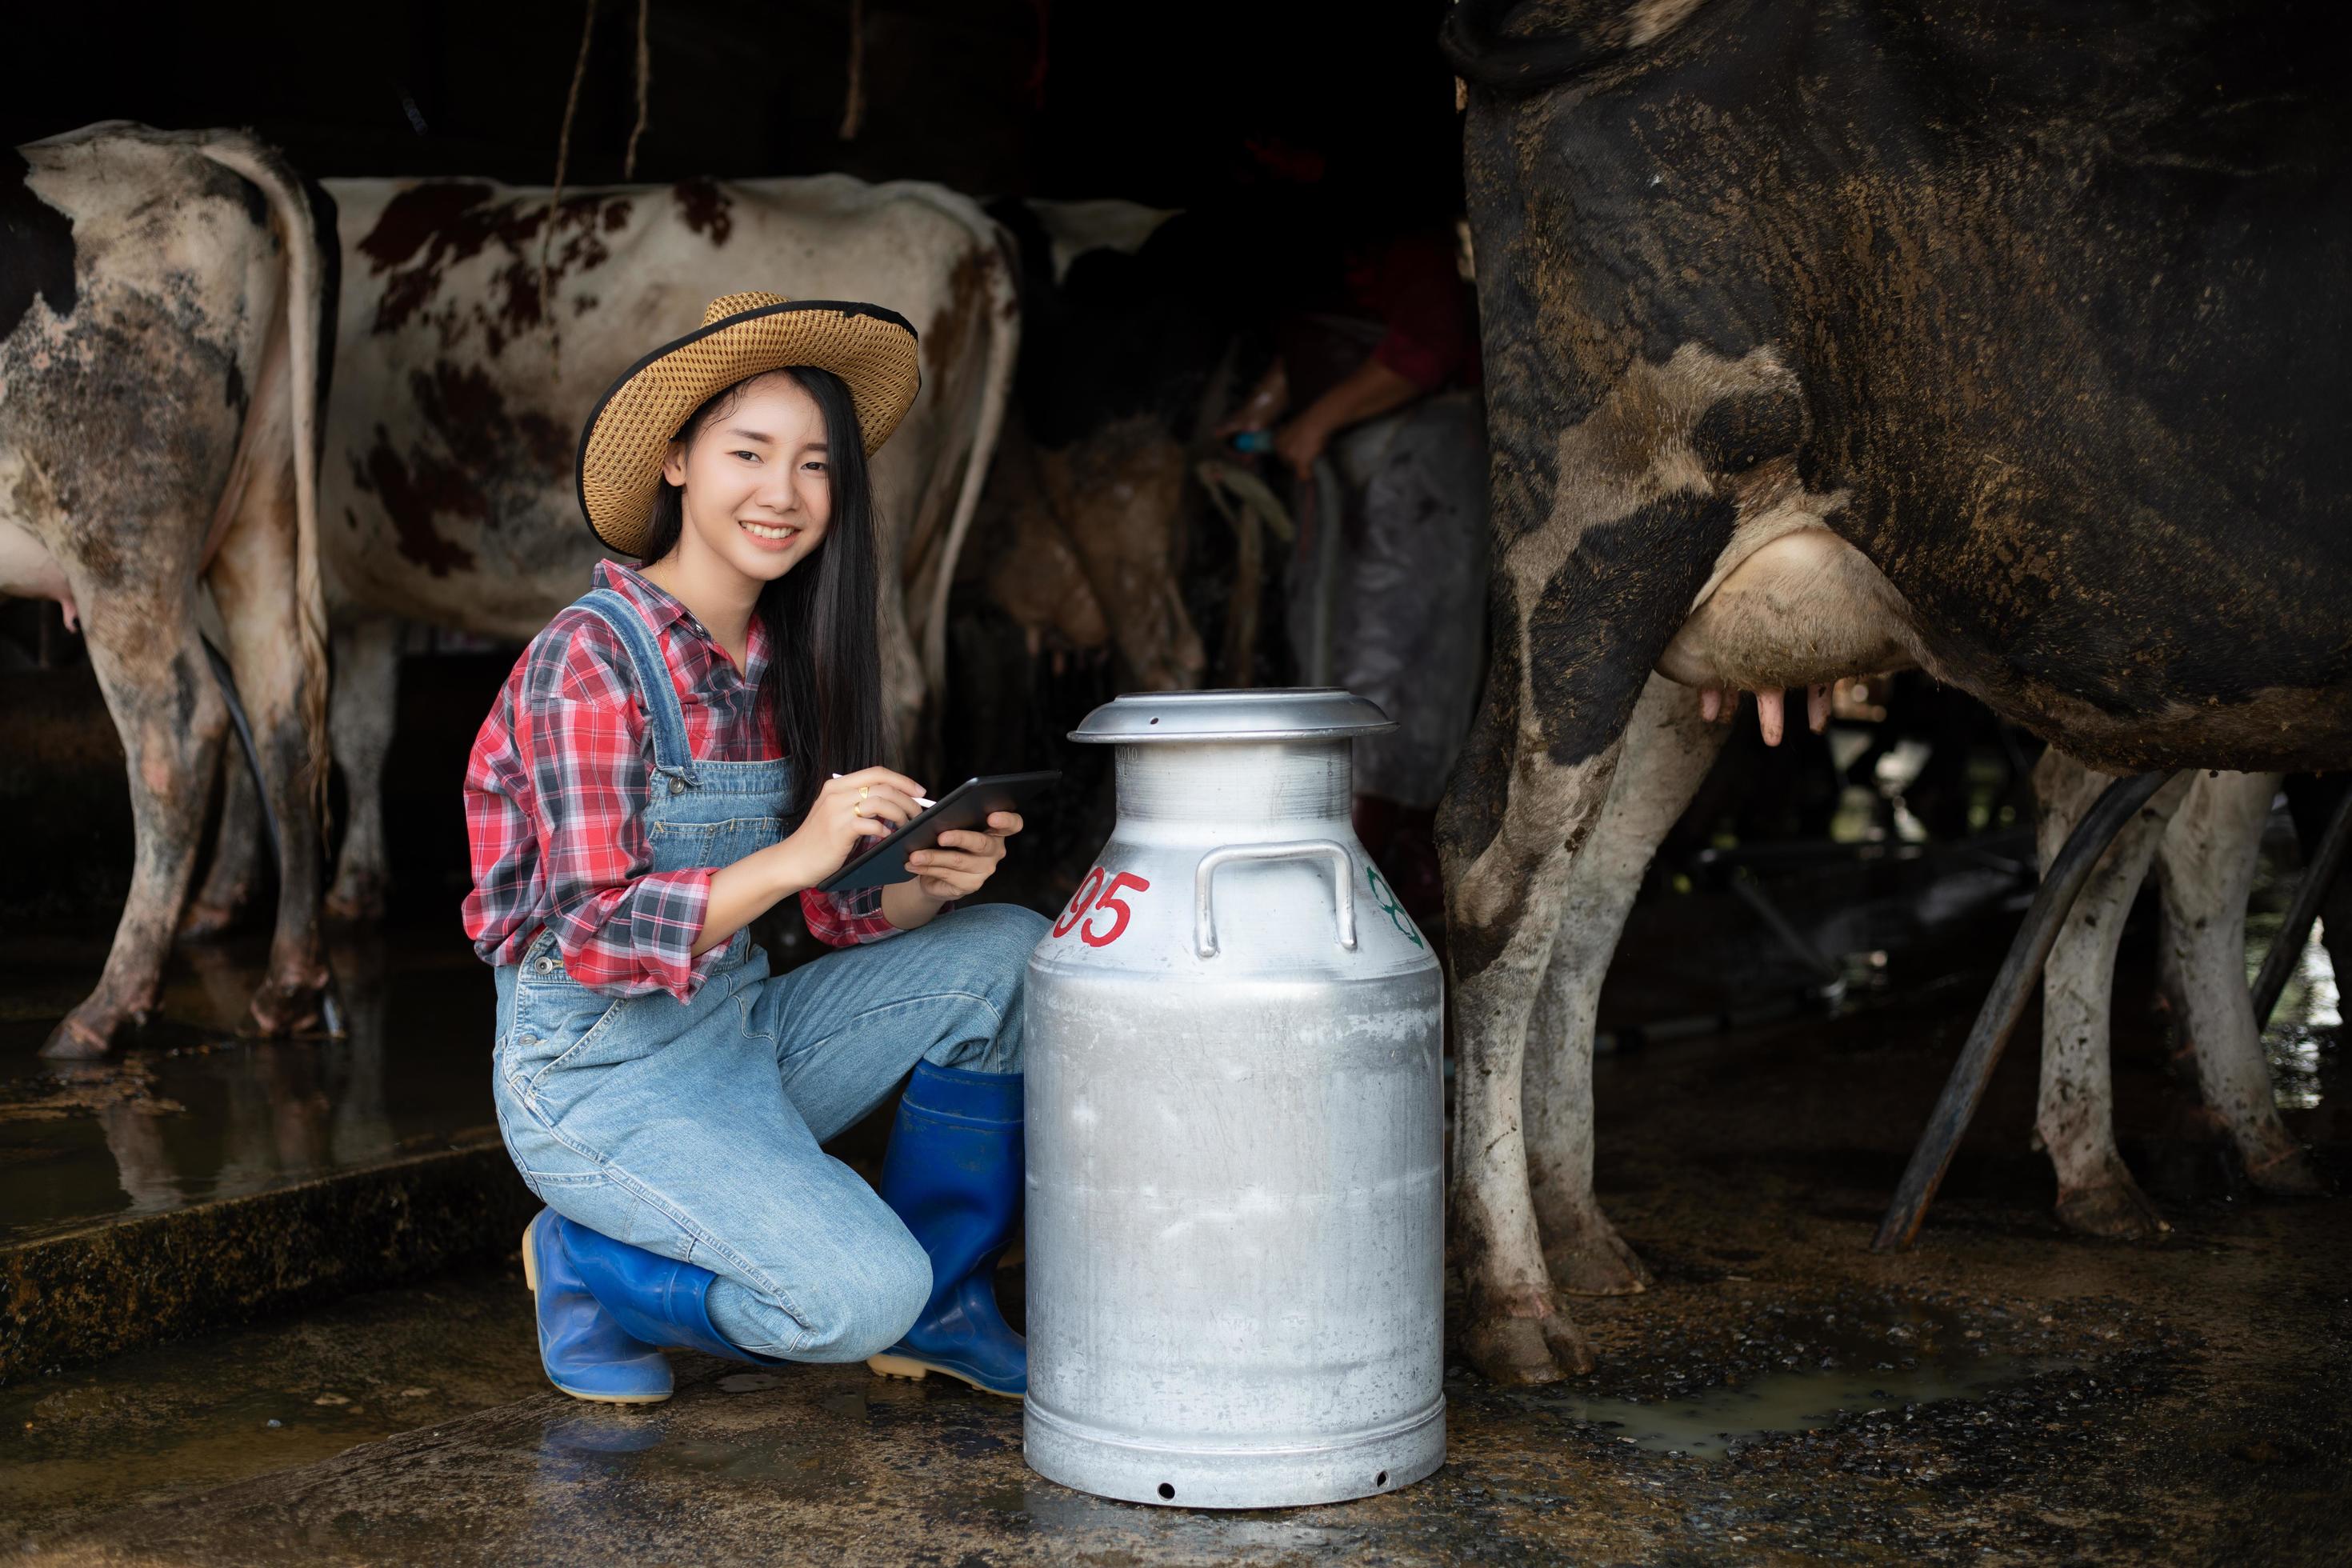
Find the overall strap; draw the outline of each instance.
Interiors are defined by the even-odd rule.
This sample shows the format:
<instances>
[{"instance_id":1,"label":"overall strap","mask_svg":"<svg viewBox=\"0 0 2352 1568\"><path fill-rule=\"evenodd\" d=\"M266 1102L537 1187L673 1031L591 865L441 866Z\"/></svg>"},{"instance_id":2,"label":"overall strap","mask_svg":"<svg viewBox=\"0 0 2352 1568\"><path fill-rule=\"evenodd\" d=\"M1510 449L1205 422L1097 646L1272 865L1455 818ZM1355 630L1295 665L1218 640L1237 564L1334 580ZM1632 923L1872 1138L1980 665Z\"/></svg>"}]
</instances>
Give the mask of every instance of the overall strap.
<instances>
[{"instance_id":1,"label":"overall strap","mask_svg":"<svg viewBox=\"0 0 2352 1568\"><path fill-rule=\"evenodd\" d=\"M620 637L629 656L652 728L656 772L671 776L682 787L691 787L698 782L681 708L656 635L627 598L610 588L596 588L576 602L575 607L588 611L607 623Z\"/></svg>"}]
</instances>

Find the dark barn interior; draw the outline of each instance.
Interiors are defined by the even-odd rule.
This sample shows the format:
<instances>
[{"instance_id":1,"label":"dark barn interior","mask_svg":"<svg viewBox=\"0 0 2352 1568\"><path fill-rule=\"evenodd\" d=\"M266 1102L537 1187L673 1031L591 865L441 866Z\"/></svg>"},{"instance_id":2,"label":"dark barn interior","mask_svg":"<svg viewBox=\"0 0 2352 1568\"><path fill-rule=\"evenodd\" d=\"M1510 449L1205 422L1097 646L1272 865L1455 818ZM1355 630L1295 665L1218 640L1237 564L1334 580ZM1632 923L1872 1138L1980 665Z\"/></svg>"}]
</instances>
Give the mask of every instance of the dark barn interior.
<instances>
[{"instance_id":1,"label":"dark barn interior","mask_svg":"<svg viewBox=\"0 0 2352 1568\"><path fill-rule=\"evenodd\" d=\"M1571 1300L1596 1365L1520 1385L1487 1375L1454 1256L1445 1300L1446 1463L1426 1480L1342 1504L1228 1511L1140 1507L1060 1486L1023 1466L1021 1407L942 1378L904 1383L852 1364L744 1366L683 1353L668 1404L591 1406L547 1386L516 1237L541 1205L508 1159L484 1067L495 989L459 924L472 875L462 783L478 731L528 639L402 614L386 635L398 678L378 792L384 877L356 907L328 905L334 1016L268 1035L247 1005L271 965L274 862L173 939L153 1010L81 1060L43 1050L104 971L136 875L133 779L85 633L53 596L0 597L0 1550L59 1563L765 1560L989 1563L1860 1560L2341 1561L2352 1438L2352 1238L2340 993L2352 885L2302 898L2345 795L2341 775L2287 774L2263 800L2244 934L2248 982L2271 960L2284 994L2256 1024L2271 1100L2310 1189L2293 1197L2249 1175L2200 1085L2158 880L2125 900L2111 1016L2115 1135L2152 1223L2126 1240L2065 1218L2037 1126L2038 985L1911 1247L1871 1245L2036 889L2035 735L1917 670L1845 681L1774 745L1734 689L1735 728L1641 878L1596 1008L1593 1178L1624 1252ZM1070 910L1118 818L1111 753L1064 737L1125 691L1339 685L1384 616L1450 618L1398 663L1484 667L1486 572L1349 575L1384 550L1336 435L1316 477L1228 437L1261 374L1286 364L1307 405L1324 353L1365 259L1420 245L1448 310L1492 285L1465 212L1463 131L1436 4L1213 4L1175 11L1039 0L521 0L335 9L253 1L9 15L0 145L17 149L100 121L249 130L310 180L442 179L690 193L793 175L932 183L981 203L1019 269L1022 347L1004 438L953 563L899 562L910 605L940 571L942 679L897 731L897 763L929 782L1049 766L1064 777L981 900ZM1398 927L1448 951L1433 792L1383 800L1359 785L1352 826L1395 889ZM1484 531L1486 465L1475 333L1441 390L1472 433L1434 458ZM1045 261L1056 203L1160 208L1131 244ZM825 954L787 898L751 928L782 972ZM877 1183L895 1109L888 1100L827 1147ZM239 811L235 739L200 795L207 847ZM1406 679L1453 756L1478 703ZM338 750L323 882L364 804ZM736 289L793 291L790 268L738 251ZM993 1278L1005 1317L1027 1321L1018 1240ZM347 334L334 348L338 386L378 347ZM23 237L0 220L0 304ZM191 897L226 886L207 847ZM647 325L629 356L695 321Z\"/></svg>"}]
</instances>

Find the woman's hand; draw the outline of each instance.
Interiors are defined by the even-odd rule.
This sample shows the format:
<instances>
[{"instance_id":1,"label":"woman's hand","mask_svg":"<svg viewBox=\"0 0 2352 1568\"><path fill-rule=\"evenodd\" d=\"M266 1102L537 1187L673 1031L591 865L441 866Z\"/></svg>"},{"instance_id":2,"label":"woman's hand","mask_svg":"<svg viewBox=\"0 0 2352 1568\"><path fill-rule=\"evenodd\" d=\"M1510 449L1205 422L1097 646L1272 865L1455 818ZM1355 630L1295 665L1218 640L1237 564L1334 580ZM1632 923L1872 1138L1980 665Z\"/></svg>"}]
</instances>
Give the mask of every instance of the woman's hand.
<instances>
[{"instance_id":1,"label":"woman's hand","mask_svg":"<svg viewBox=\"0 0 2352 1568\"><path fill-rule=\"evenodd\" d=\"M1022 830L1024 821L1016 812L992 813L984 831L953 830L940 833L937 847L909 855L908 866L918 873L916 886L928 897L942 901L971 897L980 889L1005 858L1007 838Z\"/></svg>"},{"instance_id":2,"label":"woman's hand","mask_svg":"<svg viewBox=\"0 0 2352 1568\"><path fill-rule=\"evenodd\" d=\"M923 794L922 786L905 775L877 766L825 781L801 826L774 847L778 870L791 893L805 889L833 875L869 839L885 836L919 814L913 798Z\"/></svg>"},{"instance_id":3,"label":"woman's hand","mask_svg":"<svg viewBox=\"0 0 2352 1568\"><path fill-rule=\"evenodd\" d=\"M1316 462L1328 447L1331 432L1311 409L1284 425L1276 434L1273 450L1290 468L1296 478L1303 481L1312 479Z\"/></svg>"}]
</instances>

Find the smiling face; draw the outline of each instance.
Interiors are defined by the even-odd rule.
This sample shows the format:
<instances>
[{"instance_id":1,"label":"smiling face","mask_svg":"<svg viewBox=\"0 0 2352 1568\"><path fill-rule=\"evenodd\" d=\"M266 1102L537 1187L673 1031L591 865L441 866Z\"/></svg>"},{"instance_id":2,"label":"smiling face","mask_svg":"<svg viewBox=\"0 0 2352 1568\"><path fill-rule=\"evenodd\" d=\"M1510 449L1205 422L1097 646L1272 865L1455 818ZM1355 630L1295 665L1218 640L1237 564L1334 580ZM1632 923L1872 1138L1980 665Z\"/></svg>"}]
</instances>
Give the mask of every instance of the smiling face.
<instances>
[{"instance_id":1,"label":"smiling face","mask_svg":"<svg viewBox=\"0 0 2352 1568\"><path fill-rule=\"evenodd\" d=\"M673 442L663 463L662 479L683 488L682 525L677 549L712 556L745 577L762 584L782 577L822 544L832 515L833 491L825 422L814 399L791 376L777 372L747 382L686 441Z\"/></svg>"}]
</instances>

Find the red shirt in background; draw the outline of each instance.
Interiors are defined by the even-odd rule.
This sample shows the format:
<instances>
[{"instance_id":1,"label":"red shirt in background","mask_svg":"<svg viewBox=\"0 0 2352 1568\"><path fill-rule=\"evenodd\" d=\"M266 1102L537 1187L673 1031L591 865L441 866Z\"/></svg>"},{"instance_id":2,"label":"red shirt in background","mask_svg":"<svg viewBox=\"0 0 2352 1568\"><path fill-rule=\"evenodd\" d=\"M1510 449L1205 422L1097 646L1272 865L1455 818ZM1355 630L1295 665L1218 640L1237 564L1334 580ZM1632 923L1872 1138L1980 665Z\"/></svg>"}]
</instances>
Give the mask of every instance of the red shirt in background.
<instances>
[{"instance_id":1,"label":"red shirt in background","mask_svg":"<svg viewBox=\"0 0 2352 1568\"><path fill-rule=\"evenodd\" d=\"M1350 258L1342 279L1348 301L1354 311L1377 321L1384 331L1371 357L1430 394L1453 385L1478 385L1481 372L1474 297L1455 267L1455 237L1448 232L1421 229L1376 244Z\"/></svg>"}]
</instances>

